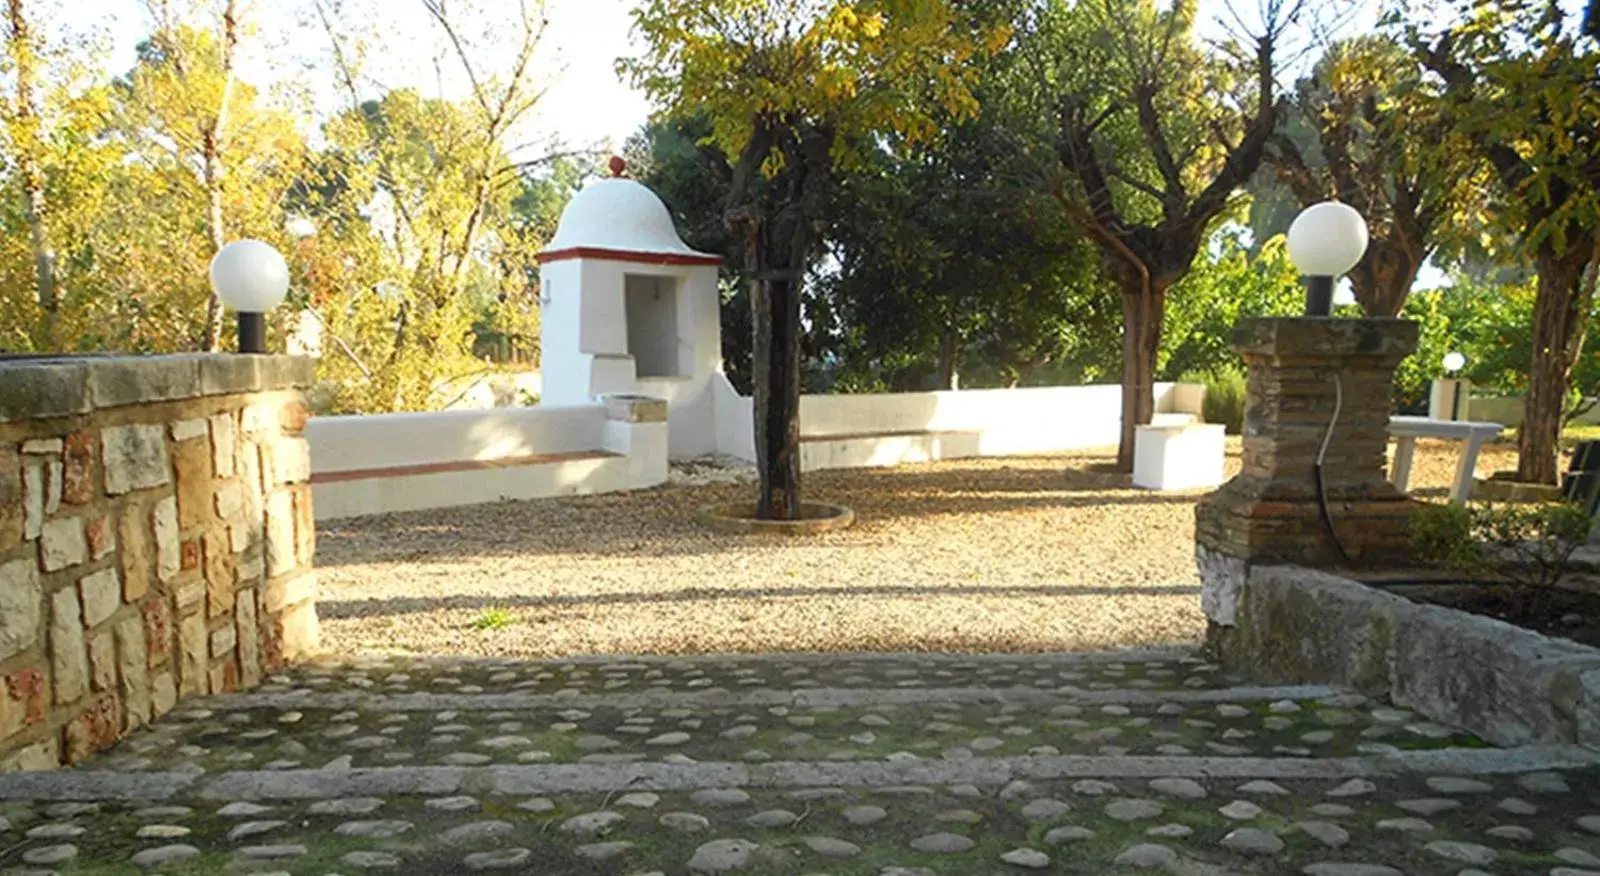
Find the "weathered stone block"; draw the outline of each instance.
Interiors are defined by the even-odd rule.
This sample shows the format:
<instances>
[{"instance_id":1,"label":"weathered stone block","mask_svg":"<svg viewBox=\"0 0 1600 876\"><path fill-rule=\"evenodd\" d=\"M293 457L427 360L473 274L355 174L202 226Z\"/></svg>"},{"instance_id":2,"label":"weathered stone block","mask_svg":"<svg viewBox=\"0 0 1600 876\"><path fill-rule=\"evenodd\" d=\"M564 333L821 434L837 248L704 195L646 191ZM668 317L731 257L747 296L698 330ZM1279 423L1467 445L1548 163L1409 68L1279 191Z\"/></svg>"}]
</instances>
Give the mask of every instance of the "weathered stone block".
<instances>
[{"instance_id":1,"label":"weathered stone block","mask_svg":"<svg viewBox=\"0 0 1600 876\"><path fill-rule=\"evenodd\" d=\"M151 702L145 629L140 617L130 616L116 623L115 630L117 661L118 688L123 704L123 730L127 731L151 720Z\"/></svg>"},{"instance_id":2,"label":"weathered stone block","mask_svg":"<svg viewBox=\"0 0 1600 876\"><path fill-rule=\"evenodd\" d=\"M642 395L619 393L603 395L602 399L608 420L632 423L667 422L668 406L666 400Z\"/></svg>"},{"instance_id":3,"label":"weathered stone block","mask_svg":"<svg viewBox=\"0 0 1600 876\"><path fill-rule=\"evenodd\" d=\"M269 582L265 590L265 608L267 612L274 614L281 612L291 606L315 601L317 591L317 579L314 573L309 572L297 576L281 579L275 579Z\"/></svg>"},{"instance_id":4,"label":"weathered stone block","mask_svg":"<svg viewBox=\"0 0 1600 876\"><path fill-rule=\"evenodd\" d=\"M77 763L93 753L114 743L118 737L121 727L118 703L114 696L106 695L96 698L82 714L67 723L63 730L63 757L66 763Z\"/></svg>"},{"instance_id":5,"label":"weathered stone block","mask_svg":"<svg viewBox=\"0 0 1600 876\"><path fill-rule=\"evenodd\" d=\"M46 439L30 439L23 442L20 449L23 454L36 455L57 455L63 451L63 441L59 438L50 438Z\"/></svg>"},{"instance_id":6,"label":"weathered stone block","mask_svg":"<svg viewBox=\"0 0 1600 876\"><path fill-rule=\"evenodd\" d=\"M179 614L184 615L198 612L203 614L207 593L206 585L203 578L187 577L182 579L173 586L174 603Z\"/></svg>"},{"instance_id":7,"label":"weathered stone block","mask_svg":"<svg viewBox=\"0 0 1600 876\"><path fill-rule=\"evenodd\" d=\"M95 457L95 435L93 431L85 430L67 436L64 442L63 464L62 500L69 504L85 504L100 493L96 476L97 472Z\"/></svg>"},{"instance_id":8,"label":"weathered stone block","mask_svg":"<svg viewBox=\"0 0 1600 876\"><path fill-rule=\"evenodd\" d=\"M239 593L237 601L236 618L237 644L241 683L248 687L259 683L262 674L261 659L258 645L260 633L255 595L254 591L246 590Z\"/></svg>"},{"instance_id":9,"label":"weathered stone block","mask_svg":"<svg viewBox=\"0 0 1600 876\"><path fill-rule=\"evenodd\" d=\"M60 765L57 740L51 738L27 746L6 757L0 759L0 773L13 772L34 772L52 770Z\"/></svg>"},{"instance_id":10,"label":"weathered stone block","mask_svg":"<svg viewBox=\"0 0 1600 876\"><path fill-rule=\"evenodd\" d=\"M1576 742L1577 732L1572 713L1557 706L1560 688L1583 669L1600 669L1600 652L1562 640L1548 638L1499 621L1437 606L1416 605L1402 620L1395 631L1393 701L1451 724L1467 727L1497 745L1516 746L1540 742Z\"/></svg>"},{"instance_id":11,"label":"weathered stone block","mask_svg":"<svg viewBox=\"0 0 1600 876\"><path fill-rule=\"evenodd\" d=\"M115 535L108 516L103 515L88 519L86 527L86 533L91 560L100 560L116 549Z\"/></svg>"},{"instance_id":12,"label":"weathered stone block","mask_svg":"<svg viewBox=\"0 0 1600 876\"><path fill-rule=\"evenodd\" d=\"M275 577L293 571L296 566L295 517L292 492L279 490L268 497L266 506L265 556L267 577Z\"/></svg>"},{"instance_id":13,"label":"weathered stone block","mask_svg":"<svg viewBox=\"0 0 1600 876\"><path fill-rule=\"evenodd\" d=\"M152 515L152 522L157 552L157 577L163 584L171 583L181 571L181 545L176 501L174 497L169 496L163 498L154 505Z\"/></svg>"},{"instance_id":14,"label":"weathered stone block","mask_svg":"<svg viewBox=\"0 0 1600 876\"><path fill-rule=\"evenodd\" d=\"M211 522L212 490L212 455L208 446L204 442L192 441L176 445L174 456L177 484L177 499L180 528L186 531L205 525Z\"/></svg>"},{"instance_id":15,"label":"weathered stone block","mask_svg":"<svg viewBox=\"0 0 1600 876\"><path fill-rule=\"evenodd\" d=\"M115 569L107 568L83 577L79 582L85 626L92 629L110 618L121 605L122 588Z\"/></svg>"},{"instance_id":16,"label":"weathered stone block","mask_svg":"<svg viewBox=\"0 0 1600 876\"><path fill-rule=\"evenodd\" d=\"M201 546L199 540L193 539L180 542L180 572L187 572L199 569L201 565Z\"/></svg>"},{"instance_id":17,"label":"weathered stone block","mask_svg":"<svg viewBox=\"0 0 1600 876\"><path fill-rule=\"evenodd\" d=\"M318 621L314 603L303 602L289 606L278 616L276 634L282 659L292 661L315 654L320 646Z\"/></svg>"},{"instance_id":18,"label":"weathered stone block","mask_svg":"<svg viewBox=\"0 0 1600 876\"><path fill-rule=\"evenodd\" d=\"M0 662L35 646L38 636L43 598L36 564L31 559L20 559L0 565Z\"/></svg>"},{"instance_id":19,"label":"weathered stone block","mask_svg":"<svg viewBox=\"0 0 1600 876\"><path fill-rule=\"evenodd\" d=\"M102 408L190 398L200 395L199 356L187 355L169 355L156 357L109 357L97 360L87 371L88 392L93 406Z\"/></svg>"},{"instance_id":20,"label":"weathered stone block","mask_svg":"<svg viewBox=\"0 0 1600 876\"><path fill-rule=\"evenodd\" d=\"M245 505L244 487L236 482L227 482L216 488L214 496L214 505L217 517L223 521L232 523L239 520L243 517Z\"/></svg>"},{"instance_id":21,"label":"weathered stone block","mask_svg":"<svg viewBox=\"0 0 1600 876\"><path fill-rule=\"evenodd\" d=\"M269 486L278 486L308 483L311 475L309 448L309 442L303 438L289 438L285 437L262 443L265 454L269 459Z\"/></svg>"},{"instance_id":22,"label":"weathered stone block","mask_svg":"<svg viewBox=\"0 0 1600 876\"><path fill-rule=\"evenodd\" d=\"M0 554L4 554L24 539L25 498L22 458L10 445L0 445Z\"/></svg>"},{"instance_id":23,"label":"weathered stone block","mask_svg":"<svg viewBox=\"0 0 1600 876\"><path fill-rule=\"evenodd\" d=\"M300 565L309 567L313 563L315 551L316 525L315 523L312 491L309 485L302 485L294 490L294 497L296 544L296 559Z\"/></svg>"},{"instance_id":24,"label":"weathered stone block","mask_svg":"<svg viewBox=\"0 0 1600 876\"><path fill-rule=\"evenodd\" d=\"M304 400L296 398L289 401L282 406L279 413L279 421L281 430L288 435L301 435L311 415L310 409Z\"/></svg>"},{"instance_id":25,"label":"weathered stone block","mask_svg":"<svg viewBox=\"0 0 1600 876\"><path fill-rule=\"evenodd\" d=\"M31 668L14 671L4 676L4 688L0 690L0 741L27 728L44 722L47 714L47 683L43 672Z\"/></svg>"},{"instance_id":26,"label":"weathered stone block","mask_svg":"<svg viewBox=\"0 0 1600 876\"><path fill-rule=\"evenodd\" d=\"M216 415L210 418L211 443L213 456L213 467L218 478L234 477L236 469L235 460L238 440L234 416L231 412Z\"/></svg>"},{"instance_id":27,"label":"weathered stone block","mask_svg":"<svg viewBox=\"0 0 1600 876\"><path fill-rule=\"evenodd\" d=\"M213 618L232 613L234 606L234 592L236 584L236 559L224 532L212 531L204 535L204 558L208 616Z\"/></svg>"},{"instance_id":28,"label":"weathered stone block","mask_svg":"<svg viewBox=\"0 0 1600 876\"><path fill-rule=\"evenodd\" d=\"M230 660L229 662L214 664L209 668L209 691L213 694L221 694L233 692L238 686L238 672L235 664Z\"/></svg>"},{"instance_id":29,"label":"weathered stone block","mask_svg":"<svg viewBox=\"0 0 1600 876\"><path fill-rule=\"evenodd\" d=\"M193 418L172 422L169 427L169 431L173 440L180 443L206 436L209 430L207 421L202 418Z\"/></svg>"},{"instance_id":30,"label":"weathered stone block","mask_svg":"<svg viewBox=\"0 0 1600 876\"><path fill-rule=\"evenodd\" d=\"M88 692L89 674L86 647L78 594L74 588L62 588L51 597L50 653L56 704L67 704L76 701Z\"/></svg>"},{"instance_id":31,"label":"weathered stone block","mask_svg":"<svg viewBox=\"0 0 1600 876\"><path fill-rule=\"evenodd\" d=\"M59 459L48 459L43 461L42 468L45 486L44 513L47 518L57 513L61 507L64 475L64 465Z\"/></svg>"},{"instance_id":32,"label":"weathered stone block","mask_svg":"<svg viewBox=\"0 0 1600 876\"><path fill-rule=\"evenodd\" d=\"M91 689L96 692L111 690L116 681L116 660L114 636L111 630L89 635L88 644L88 655Z\"/></svg>"},{"instance_id":33,"label":"weathered stone block","mask_svg":"<svg viewBox=\"0 0 1600 876\"><path fill-rule=\"evenodd\" d=\"M105 428L102 433L102 455L105 468L106 491L112 495L121 495L139 489L158 487L170 483L168 455L162 427L158 425L129 425Z\"/></svg>"},{"instance_id":34,"label":"weathered stone block","mask_svg":"<svg viewBox=\"0 0 1600 876\"><path fill-rule=\"evenodd\" d=\"M85 373L81 364L62 362L36 361L19 363L7 363L4 377L5 391L0 393L0 422L71 415L87 412L91 407L86 387Z\"/></svg>"},{"instance_id":35,"label":"weathered stone block","mask_svg":"<svg viewBox=\"0 0 1600 876\"><path fill-rule=\"evenodd\" d=\"M40 460L31 460L26 462L22 470L23 492L23 540L36 539L40 536L46 515L46 482L45 463Z\"/></svg>"},{"instance_id":36,"label":"weathered stone block","mask_svg":"<svg viewBox=\"0 0 1600 876\"><path fill-rule=\"evenodd\" d=\"M210 639L210 653L212 658L222 659L233 656L238 644L237 630L232 622L211 632Z\"/></svg>"},{"instance_id":37,"label":"weathered stone block","mask_svg":"<svg viewBox=\"0 0 1600 876\"><path fill-rule=\"evenodd\" d=\"M204 693L207 687L206 667L209 641L205 618L200 613L181 618L179 625L179 686L181 694Z\"/></svg>"},{"instance_id":38,"label":"weathered stone block","mask_svg":"<svg viewBox=\"0 0 1600 876\"><path fill-rule=\"evenodd\" d=\"M173 673L169 671L163 671L152 676L150 686L151 720L155 720L173 709L177 701L177 691Z\"/></svg>"},{"instance_id":39,"label":"weathered stone block","mask_svg":"<svg viewBox=\"0 0 1600 876\"><path fill-rule=\"evenodd\" d=\"M131 503L121 510L118 521L118 537L121 547L119 563L122 574L124 602L131 604L144 597L148 591L151 573L149 528L145 524L149 510L143 506Z\"/></svg>"},{"instance_id":40,"label":"weathered stone block","mask_svg":"<svg viewBox=\"0 0 1600 876\"><path fill-rule=\"evenodd\" d=\"M87 562L89 557L89 550L83 521L78 518L62 518L48 521L42 527L40 542L40 565L46 572L53 572Z\"/></svg>"},{"instance_id":41,"label":"weathered stone block","mask_svg":"<svg viewBox=\"0 0 1600 876\"><path fill-rule=\"evenodd\" d=\"M171 611L165 600L155 599L147 602L141 608L147 658L147 665L152 668L165 662L171 652L172 634Z\"/></svg>"}]
</instances>

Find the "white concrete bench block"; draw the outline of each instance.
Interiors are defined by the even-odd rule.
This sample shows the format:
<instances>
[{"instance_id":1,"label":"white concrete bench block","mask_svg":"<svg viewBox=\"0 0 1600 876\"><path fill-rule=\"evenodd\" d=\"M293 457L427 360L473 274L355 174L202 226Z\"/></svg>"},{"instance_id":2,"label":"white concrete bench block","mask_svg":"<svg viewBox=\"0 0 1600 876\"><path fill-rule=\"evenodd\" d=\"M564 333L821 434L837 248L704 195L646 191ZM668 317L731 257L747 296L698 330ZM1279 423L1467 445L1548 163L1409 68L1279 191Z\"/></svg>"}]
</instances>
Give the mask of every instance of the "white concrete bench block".
<instances>
[{"instance_id":1,"label":"white concrete bench block","mask_svg":"<svg viewBox=\"0 0 1600 876\"><path fill-rule=\"evenodd\" d=\"M1225 426L1218 424L1191 424L1187 425L1154 425L1137 427L1133 482L1136 487L1157 490L1182 490L1219 487L1224 480Z\"/></svg>"}]
</instances>

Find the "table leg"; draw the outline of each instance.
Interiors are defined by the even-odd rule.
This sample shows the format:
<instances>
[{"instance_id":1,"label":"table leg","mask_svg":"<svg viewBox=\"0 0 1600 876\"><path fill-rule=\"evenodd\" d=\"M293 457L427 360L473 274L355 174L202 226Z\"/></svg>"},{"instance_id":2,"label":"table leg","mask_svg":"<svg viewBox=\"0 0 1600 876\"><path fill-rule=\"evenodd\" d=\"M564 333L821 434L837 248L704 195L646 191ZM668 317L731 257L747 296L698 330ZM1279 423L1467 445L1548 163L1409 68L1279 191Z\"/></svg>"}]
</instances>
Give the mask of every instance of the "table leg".
<instances>
[{"instance_id":1,"label":"table leg","mask_svg":"<svg viewBox=\"0 0 1600 876\"><path fill-rule=\"evenodd\" d=\"M1465 504L1470 495L1473 484L1476 462L1483 444L1486 439L1482 436L1474 435L1465 441L1460 455L1456 477L1451 496L1452 503L1460 505Z\"/></svg>"},{"instance_id":2,"label":"table leg","mask_svg":"<svg viewBox=\"0 0 1600 876\"><path fill-rule=\"evenodd\" d=\"M1413 459L1416 438L1412 436L1401 436L1396 439L1396 449L1390 479L1397 490L1403 493L1407 491L1408 482Z\"/></svg>"}]
</instances>

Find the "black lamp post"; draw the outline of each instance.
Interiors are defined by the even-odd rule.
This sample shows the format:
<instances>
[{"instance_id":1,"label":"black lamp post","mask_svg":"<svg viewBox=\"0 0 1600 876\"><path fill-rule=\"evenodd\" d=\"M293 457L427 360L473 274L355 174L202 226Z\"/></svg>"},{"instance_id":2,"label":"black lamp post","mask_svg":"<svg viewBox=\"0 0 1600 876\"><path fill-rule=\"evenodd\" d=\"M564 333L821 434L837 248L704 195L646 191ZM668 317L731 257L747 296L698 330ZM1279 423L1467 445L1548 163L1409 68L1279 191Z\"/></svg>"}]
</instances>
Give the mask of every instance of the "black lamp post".
<instances>
[{"instance_id":1,"label":"black lamp post","mask_svg":"<svg viewBox=\"0 0 1600 876\"><path fill-rule=\"evenodd\" d=\"M1290 260L1306 278L1307 288L1305 315L1309 317L1326 317L1331 315L1335 283L1336 279L1355 267L1365 253L1368 242L1368 230L1364 219L1357 211L1343 203L1329 201L1313 205L1302 211L1291 224L1287 241Z\"/></svg>"},{"instance_id":2,"label":"black lamp post","mask_svg":"<svg viewBox=\"0 0 1600 876\"><path fill-rule=\"evenodd\" d=\"M257 240L240 240L227 245L218 251L210 265L209 274L214 291L225 306L237 314L238 326L238 353L266 354L265 315L283 301L289 285L289 275L286 262L278 251L268 244Z\"/></svg>"}]
</instances>

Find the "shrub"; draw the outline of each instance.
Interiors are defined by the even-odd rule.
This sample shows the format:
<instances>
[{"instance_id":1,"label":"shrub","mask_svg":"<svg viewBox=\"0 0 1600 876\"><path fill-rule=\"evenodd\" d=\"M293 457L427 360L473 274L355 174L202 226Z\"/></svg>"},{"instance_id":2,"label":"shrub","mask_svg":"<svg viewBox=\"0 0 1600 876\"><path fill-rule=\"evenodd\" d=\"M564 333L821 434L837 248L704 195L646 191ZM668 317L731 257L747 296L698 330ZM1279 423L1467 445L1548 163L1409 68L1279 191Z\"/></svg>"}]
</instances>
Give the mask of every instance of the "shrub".
<instances>
[{"instance_id":1,"label":"shrub","mask_svg":"<svg viewBox=\"0 0 1600 876\"><path fill-rule=\"evenodd\" d=\"M1181 377L1179 382L1204 384L1206 391L1202 412L1206 423L1223 423L1228 434L1238 434L1242 432L1246 404L1247 382L1244 373L1236 369L1221 369L1208 372L1191 372Z\"/></svg>"},{"instance_id":2,"label":"shrub","mask_svg":"<svg viewBox=\"0 0 1600 876\"><path fill-rule=\"evenodd\" d=\"M1585 543L1595 520L1583 507L1567 502L1535 504L1430 505L1417 510L1410 519L1410 534L1413 547L1421 558L1467 574L1488 571L1513 582L1533 586L1554 586L1567 571L1572 553Z\"/></svg>"}]
</instances>

